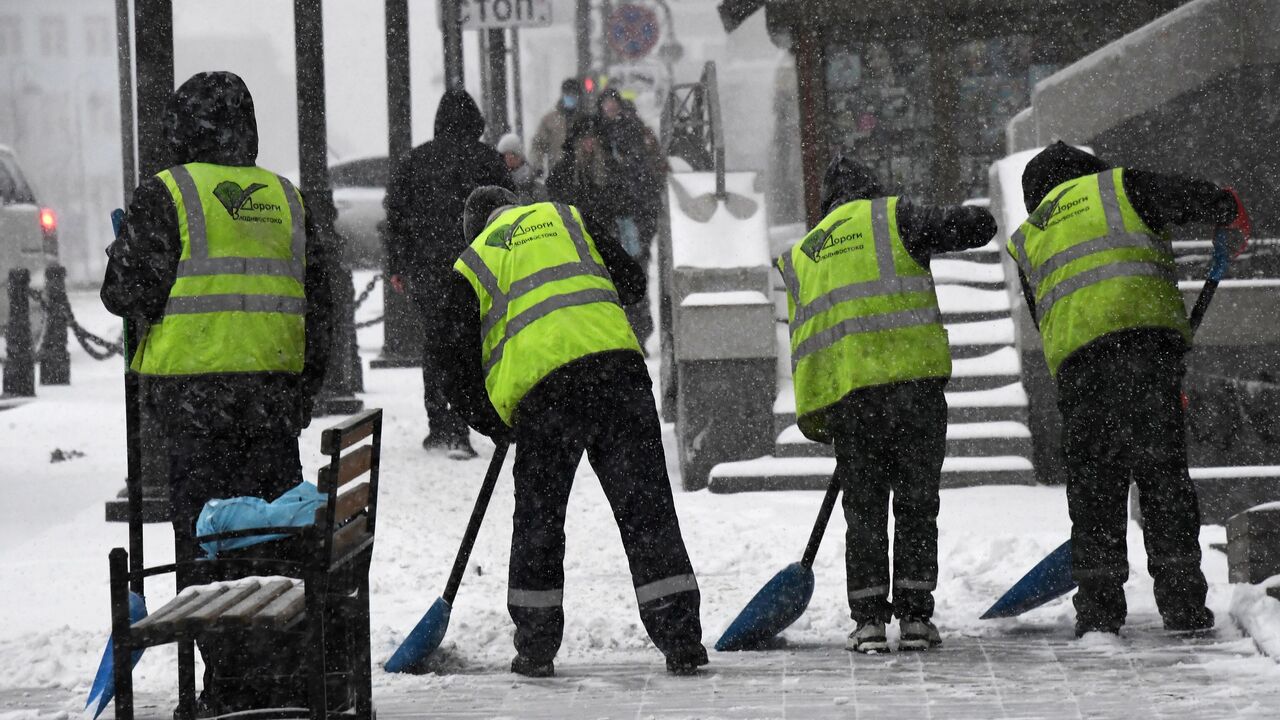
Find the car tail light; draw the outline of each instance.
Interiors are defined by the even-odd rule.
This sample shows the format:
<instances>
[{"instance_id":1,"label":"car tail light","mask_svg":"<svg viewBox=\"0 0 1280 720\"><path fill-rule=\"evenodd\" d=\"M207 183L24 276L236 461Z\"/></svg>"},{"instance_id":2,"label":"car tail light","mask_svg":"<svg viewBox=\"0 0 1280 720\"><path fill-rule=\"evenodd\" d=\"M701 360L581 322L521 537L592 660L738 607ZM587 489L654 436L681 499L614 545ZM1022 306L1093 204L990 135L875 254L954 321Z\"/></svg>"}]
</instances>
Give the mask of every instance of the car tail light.
<instances>
[{"instance_id":1,"label":"car tail light","mask_svg":"<svg viewBox=\"0 0 1280 720\"><path fill-rule=\"evenodd\" d=\"M39 223L43 232L46 236L56 234L57 226L57 220L55 212L49 208L41 208L39 215Z\"/></svg>"}]
</instances>

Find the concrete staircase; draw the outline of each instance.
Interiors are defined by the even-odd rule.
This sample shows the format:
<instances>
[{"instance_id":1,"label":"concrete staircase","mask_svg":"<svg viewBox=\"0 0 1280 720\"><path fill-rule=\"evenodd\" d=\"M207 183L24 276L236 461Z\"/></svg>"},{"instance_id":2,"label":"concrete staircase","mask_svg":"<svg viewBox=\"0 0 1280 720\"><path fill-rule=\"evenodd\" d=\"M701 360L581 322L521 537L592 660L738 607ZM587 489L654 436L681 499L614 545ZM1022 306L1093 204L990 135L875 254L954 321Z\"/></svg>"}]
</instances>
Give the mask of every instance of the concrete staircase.
<instances>
[{"instance_id":1,"label":"concrete staircase","mask_svg":"<svg viewBox=\"0 0 1280 720\"><path fill-rule=\"evenodd\" d=\"M1015 348L1011 307L998 245L992 243L980 249L938 256L932 263L941 308L947 326L954 363L953 376L947 388L949 423L942 486L947 487L1034 482L1031 441L1027 415L1028 397L1022 385L1019 355ZM713 492L729 492L826 488L835 465L832 447L806 440L796 425L794 389L785 361L779 364L778 394L773 409L775 443L772 456L715 465L710 474L709 487ZM789 358L785 325L785 298L780 279L774 278L775 309L781 322L779 357Z\"/></svg>"}]
</instances>

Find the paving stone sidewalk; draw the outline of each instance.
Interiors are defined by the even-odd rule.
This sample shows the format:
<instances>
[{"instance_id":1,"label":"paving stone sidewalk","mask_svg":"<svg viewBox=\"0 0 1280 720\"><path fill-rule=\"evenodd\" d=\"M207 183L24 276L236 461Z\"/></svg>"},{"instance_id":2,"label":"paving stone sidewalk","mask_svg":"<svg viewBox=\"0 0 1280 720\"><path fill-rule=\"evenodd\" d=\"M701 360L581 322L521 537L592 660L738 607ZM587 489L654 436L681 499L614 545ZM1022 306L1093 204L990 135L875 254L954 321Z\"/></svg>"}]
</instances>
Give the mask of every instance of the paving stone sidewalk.
<instances>
[{"instance_id":1,"label":"paving stone sidewalk","mask_svg":"<svg viewBox=\"0 0 1280 720\"><path fill-rule=\"evenodd\" d=\"M841 645L794 646L762 653L713 653L712 664L700 678L667 677L656 654L651 664L595 664L564 658L554 679L530 680L495 671L381 680L374 693L379 718L834 718L944 719L1029 718L1112 718L1130 720L1153 718L1280 718L1280 665L1258 653L1251 640L1228 628L1209 638L1174 638L1163 632L1154 619L1127 626L1125 638L1114 642L1072 641L1060 629L979 636L947 635L945 646L932 652L863 656L845 652ZM41 711L35 718L70 708L64 692L38 690L0 694L0 708ZM140 697L139 718L169 720L172 698Z\"/></svg>"}]
</instances>

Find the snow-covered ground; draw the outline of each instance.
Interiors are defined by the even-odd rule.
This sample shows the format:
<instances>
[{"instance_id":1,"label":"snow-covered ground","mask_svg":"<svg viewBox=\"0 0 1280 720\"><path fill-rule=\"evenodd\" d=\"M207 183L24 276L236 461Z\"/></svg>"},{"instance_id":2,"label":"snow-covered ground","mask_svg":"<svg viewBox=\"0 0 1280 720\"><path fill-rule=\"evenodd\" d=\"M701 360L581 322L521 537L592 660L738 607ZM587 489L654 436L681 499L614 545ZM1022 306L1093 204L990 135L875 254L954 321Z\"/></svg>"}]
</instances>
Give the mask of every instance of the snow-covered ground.
<instances>
[{"instance_id":1,"label":"snow-covered ground","mask_svg":"<svg viewBox=\"0 0 1280 720\"><path fill-rule=\"evenodd\" d=\"M26 688L66 693L65 711L78 712L101 653L108 625L107 550L126 543L126 527L104 522L103 503L121 489L125 472L121 361L95 362L73 347L73 386L38 388L38 401L0 413L0 595L5 622L0 624L0 698ZM419 369L365 371L366 405L385 408L380 516L372 576L373 656L380 666L442 589L493 446L477 436L480 459L459 463L421 450L425 430ZM935 618L945 636L1001 637L1017 630L1068 637L1074 616L1069 601L1059 601L1013 620L990 622L976 619L1005 588L1067 537L1069 524L1063 489L1011 486L943 491L940 521L940 577ZM709 647L761 583L801 554L820 500L818 492L789 492L725 495L681 492L671 427L665 433L677 509L702 591L704 638ZM588 465L582 464L568 512L565 608L567 621L560 661L582 666L631 663L648 668L661 661L639 623L624 556L607 503ZM450 671L504 674L513 652L505 601L512 504L509 460L476 545L443 648ZM845 597L843 522L835 518L816 560L817 588L808 611L786 634L793 646L837 646L851 629ZM1223 634L1234 635L1228 612L1234 588L1227 583L1226 556L1207 545L1226 539L1222 527L1205 527L1201 535L1212 606ZM1139 527L1130 525L1130 617L1156 615ZM148 650L135 675L140 693L173 693L173 649L168 647ZM114 335L115 322L88 292L73 294L76 317L99 334ZM450 675L394 677L375 672L375 693L448 686ZM319 433L338 418L318 418L302 437L304 467L311 478L320 464ZM148 526L146 542L149 563L172 556L172 539L167 526ZM1237 672L1275 678L1272 661L1247 649ZM361 350L370 358L381 348L381 326L360 331ZM157 607L173 595L171 584L148 588L149 605ZM51 453L58 449L84 455L52 464ZM376 293L360 316L376 315L381 304ZM0 706L0 718L37 716L6 713Z\"/></svg>"}]
</instances>

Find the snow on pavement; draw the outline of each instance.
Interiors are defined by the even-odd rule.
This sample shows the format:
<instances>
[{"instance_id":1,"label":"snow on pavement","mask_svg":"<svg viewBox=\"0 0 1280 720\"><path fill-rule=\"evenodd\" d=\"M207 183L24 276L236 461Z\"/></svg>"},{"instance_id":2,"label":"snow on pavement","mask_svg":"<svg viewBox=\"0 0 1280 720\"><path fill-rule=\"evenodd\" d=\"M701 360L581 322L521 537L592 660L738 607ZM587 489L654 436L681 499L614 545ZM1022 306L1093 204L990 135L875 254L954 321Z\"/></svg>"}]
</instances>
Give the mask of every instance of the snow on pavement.
<instances>
[{"instance_id":1,"label":"snow on pavement","mask_svg":"<svg viewBox=\"0 0 1280 720\"><path fill-rule=\"evenodd\" d=\"M120 361L95 362L73 347L73 386L38 389L39 401L0 414L0 478L8 502L0 505L0 575L6 622L0 626L0 695L34 687L65 694L67 712L79 710L102 649L109 621L106 581L108 549L126 543L126 526L103 522L103 503L122 488L125 466ZM419 369L365 371L366 406L385 408L379 529L372 572L373 656L379 666L441 591L493 446L477 436L481 458L460 463L421 450L424 427ZM946 637L975 636L997 641L1013 632L1069 637L1074 616L1069 601L1060 601L1012 620L982 622L976 619L1006 587L1067 537L1069 524L1062 488L1003 486L943 491L936 621ZM664 432L678 513L703 596L704 641L711 646L742 606L770 576L800 556L820 500L818 492L718 494L680 492L672 430ZM557 662L589 674L594 666L660 667L660 658L641 628L617 530L598 484L586 463L580 466L568 513L564 643ZM442 651L446 674L397 678L375 671L375 693L396 695L418 688L442 699L456 674L504 675L513 652L505 600L512 503L509 459L477 542ZM814 564L818 582L809 610L785 635L792 647L838 647L851 628L845 597L843 522L835 518ZM1202 533L1211 604L1226 634L1231 593L1224 555L1206 547L1225 538L1222 527L1205 527ZM1131 524L1128 594L1131 619L1156 616L1139 528ZM147 650L135 676L140 693L173 694L173 650L171 646ZM102 335L115 325L90 292L73 297L79 320ZM302 437L302 453L308 478L320 467L319 432L339 418L318 418ZM146 530L147 560L151 564L173 556L169 527L153 525ZM1232 673L1275 676L1272 662L1247 650ZM381 347L381 328L361 330L361 348L368 358ZM147 592L153 609L172 596L172 585L159 583ZM56 449L81 451L85 456L50 464L50 454ZM738 656L728 665L749 674L752 660ZM757 656L763 672L770 658Z\"/></svg>"}]
</instances>

